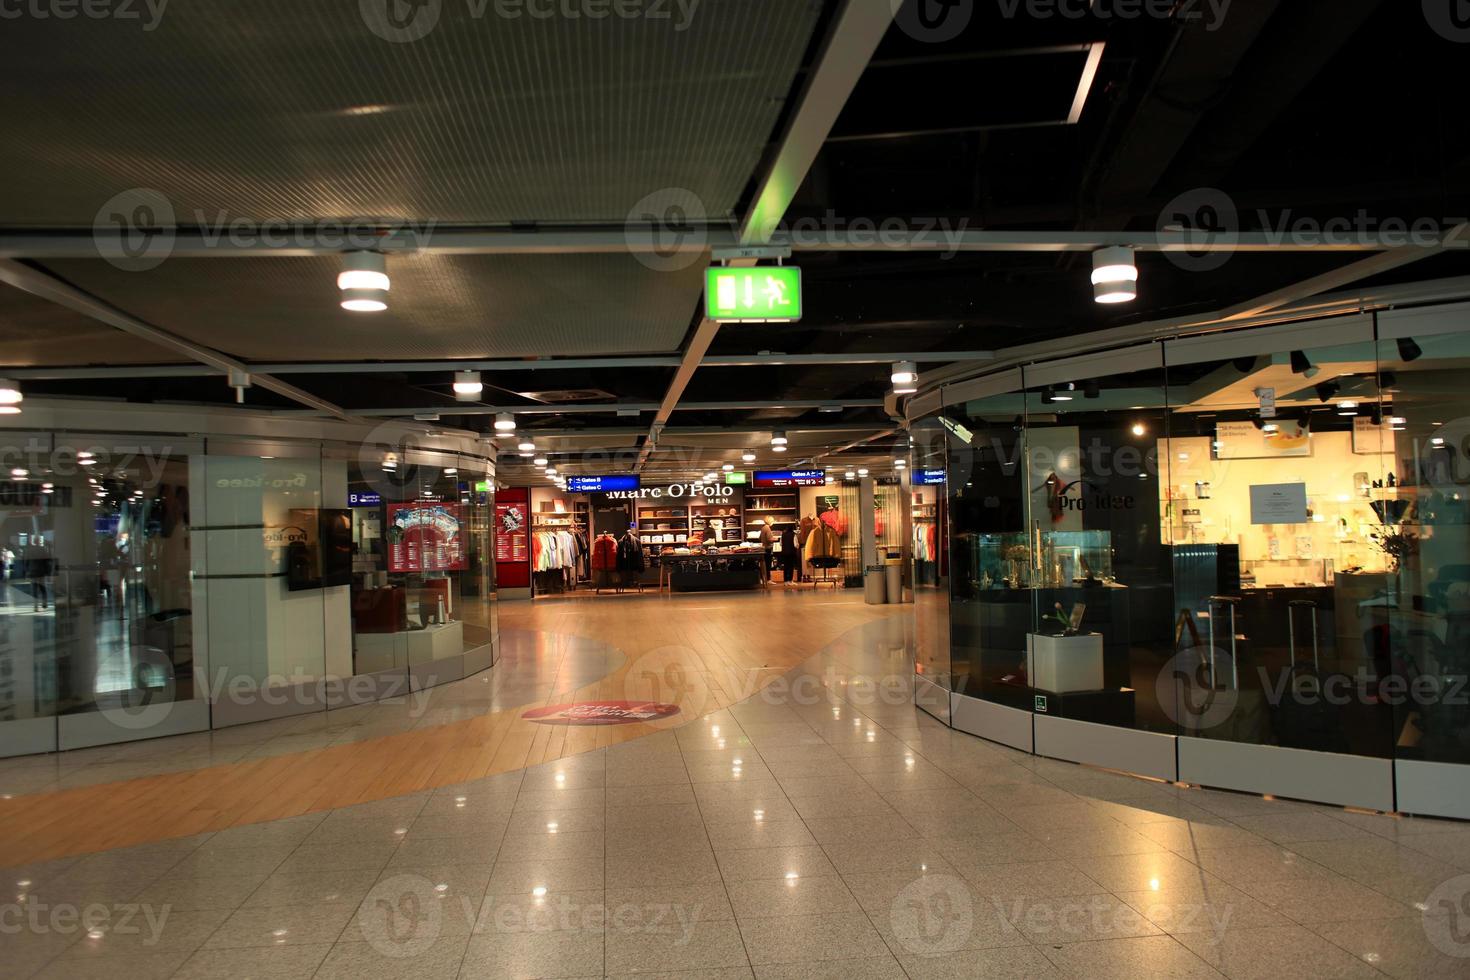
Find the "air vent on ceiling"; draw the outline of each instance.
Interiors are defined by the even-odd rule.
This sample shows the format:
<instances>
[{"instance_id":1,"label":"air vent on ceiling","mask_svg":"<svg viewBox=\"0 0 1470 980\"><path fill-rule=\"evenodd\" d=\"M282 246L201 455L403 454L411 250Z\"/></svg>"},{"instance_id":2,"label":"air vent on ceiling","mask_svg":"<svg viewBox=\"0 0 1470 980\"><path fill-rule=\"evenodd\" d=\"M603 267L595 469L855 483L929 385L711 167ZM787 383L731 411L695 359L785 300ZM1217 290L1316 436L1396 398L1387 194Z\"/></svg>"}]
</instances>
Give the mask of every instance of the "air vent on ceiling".
<instances>
[{"instance_id":1,"label":"air vent on ceiling","mask_svg":"<svg viewBox=\"0 0 1470 980\"><path fill-rule=\"evenodd\" d=\"M611 393L598 389L567 389L559 390L528 392L518 392L522 397L532 400L545 403L560 403L602 401L615 401L616 399Z\"/></svg>"}]
</instances>

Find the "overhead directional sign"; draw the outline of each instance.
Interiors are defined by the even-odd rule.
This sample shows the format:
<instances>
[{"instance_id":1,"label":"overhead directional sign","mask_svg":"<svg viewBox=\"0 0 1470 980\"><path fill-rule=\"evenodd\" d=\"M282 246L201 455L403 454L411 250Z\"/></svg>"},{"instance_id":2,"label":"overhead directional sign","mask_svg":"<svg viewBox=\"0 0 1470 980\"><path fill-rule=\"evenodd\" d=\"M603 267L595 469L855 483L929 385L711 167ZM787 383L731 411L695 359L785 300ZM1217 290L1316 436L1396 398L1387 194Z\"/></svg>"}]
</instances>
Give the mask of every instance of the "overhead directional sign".
<instances>
[{"instance_id":1,"label":"overhead directional sign","mask_svg":"<svg viewBox=\"0 0 1470 980\"><path fill-rule=\"evenodd\" d=\"M605 476L573 477L567 479L567 492L594 492L635 491L641 489L641 477L634 475L609 475Z\"/></svg>"},{"instance_id":2,"label":"overhead directional sign","mask_svg":"<svg viewBox=\"0 0 1470 980\"><path fill-rule=\"evenodd\" d=\"M738 268L732 267L712 267L707 270L706 289L706 314L709 319L722 322L794 322L802 317L801 270L795 266Z\"/></svg>"},{"instance_id":3,"label":"overhead directional sign","mask_svg":"<svg viewBox=\"0 0 1470 980\"><path fill-rule=\"evenodd\" d=\"M816 469L814 470L780 471L757 471L754 475L753 486L758 489L772 489L805 486L823 486L826 482L825 470Z\"/></svg>"}]
</instances>

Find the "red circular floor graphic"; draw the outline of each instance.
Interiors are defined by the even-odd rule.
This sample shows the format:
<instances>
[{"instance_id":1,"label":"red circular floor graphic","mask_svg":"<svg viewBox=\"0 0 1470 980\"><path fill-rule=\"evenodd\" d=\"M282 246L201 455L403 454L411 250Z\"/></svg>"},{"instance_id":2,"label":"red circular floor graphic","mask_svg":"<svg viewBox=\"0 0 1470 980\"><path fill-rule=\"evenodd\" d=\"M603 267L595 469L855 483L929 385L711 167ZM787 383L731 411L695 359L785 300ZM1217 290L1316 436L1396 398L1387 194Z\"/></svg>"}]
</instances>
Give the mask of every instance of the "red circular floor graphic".
<instances>
[{"instance_id":1,"label":"red circular floor graphic","mask_svg":"<svg viewBox=\"0 0 1470 980\"><path fill-rule=\"evenodd\" d=\"M539 723L582 726L627 724L651 721L672 716L680 711L679 705L647 701L631 701L619 700L570 703L533 709L522 714L523 719Z\"/></svg>"}]
</instances>

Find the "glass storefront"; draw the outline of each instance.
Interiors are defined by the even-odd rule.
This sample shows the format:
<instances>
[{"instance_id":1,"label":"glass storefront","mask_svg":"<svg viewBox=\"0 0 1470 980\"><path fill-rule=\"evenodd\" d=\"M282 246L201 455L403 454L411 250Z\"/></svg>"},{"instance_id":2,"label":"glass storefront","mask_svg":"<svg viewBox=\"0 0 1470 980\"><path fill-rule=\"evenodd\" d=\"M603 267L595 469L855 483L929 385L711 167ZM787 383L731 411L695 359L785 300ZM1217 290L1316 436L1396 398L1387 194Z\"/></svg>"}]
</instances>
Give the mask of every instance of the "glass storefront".
<instances>
[{"instance_id":1,"label":"glass storefront","mask_svg":"<svg viewBox=\"0 0 1470 980\"><path fill-rule=\"evenodd\" d=\"M494 562L488 559L493 466L481 456L403 450L398 478L357 446L306 442L9 431L5 435L5 477L0 490L0 755L20 755L182 733L334 708L433 686L478 672L494 664L497 644Z\"/></svg>"},{"instance_id":2,"label":"glass storefront","mask_svg":"<svg viewBox=\"0 0 1470 980\"><path fill-rule=\"evenodd\" d=\"M1404 760L1438 764L1470 762L1465 625L1470 618L1470 475L1464 387L1455 380L1470 343L1453 312L1411 311L1197 337L1014 369L942 389L938 411L913 422L913 467L945 470L945 501L933 509L947 540L932 571L915 562L918 674L953 697L931 713L969 731L1042 754L1188 782L1414 812L1444 812L1408 785Z\"/></svg>"}]
</instances>

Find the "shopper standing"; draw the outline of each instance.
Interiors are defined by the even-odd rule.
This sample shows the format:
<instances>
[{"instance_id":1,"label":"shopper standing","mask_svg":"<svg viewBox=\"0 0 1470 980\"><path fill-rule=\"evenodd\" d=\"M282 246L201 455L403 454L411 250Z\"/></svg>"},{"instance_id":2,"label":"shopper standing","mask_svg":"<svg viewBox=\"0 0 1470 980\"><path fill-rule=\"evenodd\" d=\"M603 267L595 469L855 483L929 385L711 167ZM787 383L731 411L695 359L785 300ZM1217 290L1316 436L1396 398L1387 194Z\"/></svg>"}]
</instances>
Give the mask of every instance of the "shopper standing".
<instances>
[{"instance_id":1,"label":"shopper standing","mask_svg":"<svg viewBox=\"0 0 1470 980\"><path fill-rule=\"evenodd\" d=\"M774 518L768 515L764 519L760 532L760 541L763 551L763 556L761 564L761 580L763 584L768 584L770 579L772 560L777 537L773 529Z\"/></svg>"},{"instance_id":2,"label":"shopper standing","mask_svg":"<svg viewBox=\"0 0 1470 980\"><path fill-rule=\"evenodd\" d=\"M797 539L797 532L796 525L792 524L787 526L782 532L780 537L781 543L780 557L784 581L788 585L794 582L802 581L801 552Z\"/></svg>"}]
</instances>

